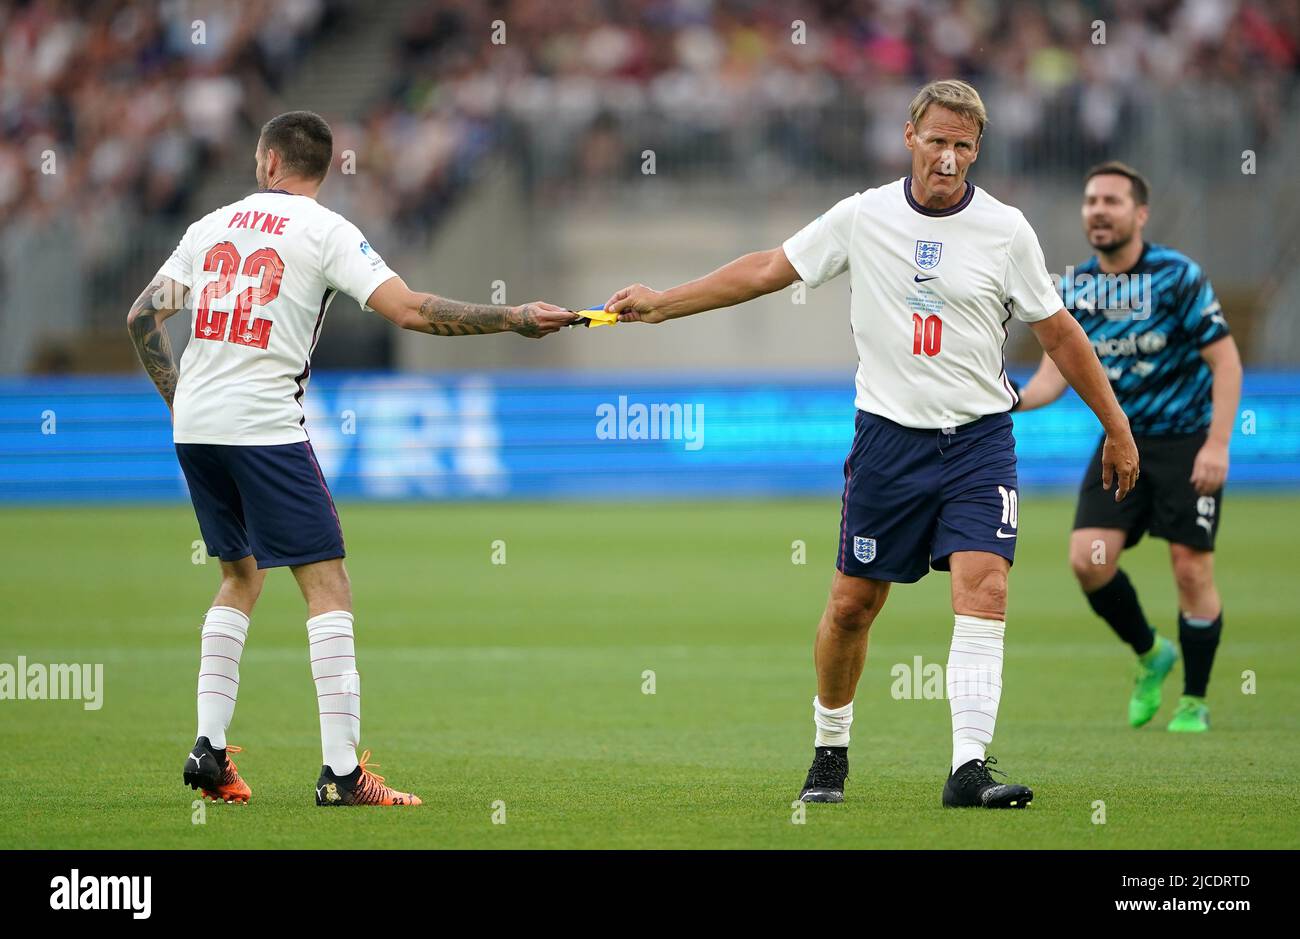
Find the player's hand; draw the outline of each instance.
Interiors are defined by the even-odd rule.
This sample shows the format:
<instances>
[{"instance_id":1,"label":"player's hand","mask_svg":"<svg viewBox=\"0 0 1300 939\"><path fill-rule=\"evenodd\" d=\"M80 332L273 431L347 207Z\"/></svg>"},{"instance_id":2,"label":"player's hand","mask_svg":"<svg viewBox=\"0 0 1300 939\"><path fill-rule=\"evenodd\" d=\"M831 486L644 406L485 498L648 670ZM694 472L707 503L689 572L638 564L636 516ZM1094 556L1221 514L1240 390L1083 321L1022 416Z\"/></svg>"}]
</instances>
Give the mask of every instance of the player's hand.
<instances>
[{"instance_id":1,"label":"player's hand","mask_svg":"<svg viewBox=\"0 0 1300 939\"><path fill-rule=\"evenodd\" d=\"M1190 481L1198 494L1202 496L1212 494L1224 485L1228 471L1229 461L1228 446L1220 442L1207 440L1195 457Z\"/></svg>"},{"instance_id":2,"label":"player's hand","mask_svg":"<svg viewBox=\"0 0 1300 939\"><path fill-rule=\"evenodd\" d=\"M512 331L529 338L541 338L555 332L580 320L580 316L565 308L540 301L536 301L512 308Z\"/></svg>"},{"instance_id":3,"label":"player's hand","mask_svg":"<svg viewBox=\"0 0 1300 939\"><path fill-rule=\"evenodd\" d=\"M620 322L638 322L653 324L664 322L667 318L659 308L662 293L640 284L634 284L618 291L607 301L604 307L606 311L617 313Z\"/></svg>"},{"instance_id":4,"label":"player's hand","mask_svg":"<svg viewBox=\"0 0 1300 939\"><path fill-rule=\"evenodd\" d=\"M1130 430L1126 426L1121 433L1107 435L1103 444L1102 457L1102 482L1104 490L1109 491L1113 481L1118 480L1115 497L1117 502L1125 498L1133 488L1139 476L1139 457L1135 441Z\"/></svg>"}]
</instances>

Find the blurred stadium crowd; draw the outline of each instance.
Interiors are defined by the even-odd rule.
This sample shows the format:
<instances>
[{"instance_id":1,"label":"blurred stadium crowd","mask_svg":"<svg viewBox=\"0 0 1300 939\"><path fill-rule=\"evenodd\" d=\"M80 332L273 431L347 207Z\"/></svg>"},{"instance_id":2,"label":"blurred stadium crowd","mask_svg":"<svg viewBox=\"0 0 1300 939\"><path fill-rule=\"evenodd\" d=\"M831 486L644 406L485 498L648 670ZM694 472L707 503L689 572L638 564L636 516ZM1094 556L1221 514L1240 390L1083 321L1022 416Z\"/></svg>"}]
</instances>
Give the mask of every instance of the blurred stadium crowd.
<instances>
[{"instance_id":1,"label":"blurred stadium crowd","mask_svg":"<svg viewBox=\"0 0 1300 939\"><path fill-rule=\"evenodd\" d=\"M627 151L648 135L619 133L627 123L661 125L665 161L684 148L695 171L746 161L782 161L805 173L860 172L864 163L897 167L899 119L915 87L935 75L963 75L984 86L999 146L1028 171L1076 170L1109 151L1131 111L1153 90L1181 89L1189 106L1188 119L1209 121L1225 106L1265 140L1300 65L1300 0L1157 0L990 3L985 0L915 0L764 2L757 0L438 0L412 4L394 48L396 81L367 115L341 115L340 136L383 183L366 203L413 228L428 224L492 141L522 143L536 178L566 180L637 173L638 160ZM316 38L343 17L348 0L252 0L248 2L10 2L0 3L0 223L62 211L109 217L108 233L134 213L182 215L198 177L215 161L248 158L229 151L238 124L260 124L267 102ZM51 148L64 163L58 173L42 172L41 154ZM499 45L491 42L495 20L505 24ZM1105 44L1094 43L1098 20L1105 24ZM207 33L195 42L195 20Z\"/></svg>"},{"instance_id":2,"label":"blurred stadium crowd","mask_svg":"<svg viewBox=\"0 0 1300 939\"><path fill-rule=\"evenodd\" d=\"M51 247L58 246L67 279L79 279L84 289L58 298L75 301L119 295L137 232L145 225L180 233L205 172L233 160L250 166L248 148L235 146L244 127L263 120L267 102L335 12L327 0L260 0L244 3L190 4L170 2L68 2L37 0L30 2L0 2L0 291L7 300L5 315L16 316L14 291L4 283L28 271L47 279L55 265L43 268L31 259L48 259Z\"/></svg>"},{"instance_id":3,"label":"blurred stadium crowd","mask_svg":"<svg viewBox=\"0 0 1300 939\"><path fill-rule=\"evenodd\" d=\"M134 213L180 215L204 168L230 157L247 160L247 153L230 153L240 122L260 122L264 103L327 21L325 0L259 0L243 3L191 4L160 2L1 2L0 4L0 221L61 211L113 216L119 223Z\"/></svg>"},{"instance_id":4,"label":"blurred stadium crowd","mask_svg":"<svg viewBox=\"0 0 1300 939\"><path fill-rule=\"evenodd\" d=\"M201 183L216 174L251 176L250 145L267 114L298 103L280 96L303 62L328 39L365 26L381 6L391 10L386 73L357 113L331 113L338 151L355 151L358 177L329 198L381 243L422 244L491 152L510 155L535 193L569 196L609 190L640 175L642 148L653 139L660 173L677 180L722 178L772 188L793 180L864 179L905 168L898 134L914 88L935 75L972 78L984 94L993 120L981 171L1074 179L1088 163L1123 153L1155 110L1174 116L1182 170L1193 172L1204 153L1249 141L1264 149L1292 98L1300 62L1300 0L716 0L0 0L0 262L31 256L42 232L69 231L90 296L116 295L130 232L162 224L171 240L190 217L207 210ZM343 54L336 68L363 77ZM153 241L135 254L153 257Z\"/></svg>"},{"instance_id":5,"label":"blurred stadium crowd","mask_svg":"<svg viewBox=\"0 0 1300 939\"><path fill-rule=\"evenodd\" d=\"M1173 89L1192 124L1210 134L1241 125L1256 141L1268 139L1300 63L1300 4L1292 0L1148 0L991 3L986 0L903 0L799 2L633 0L629 2L509 0L499 4L443 3L426 5L410 18L402 38L401 79L390 107L409 116L439 111L474 117L509 116L523 129L523 148L538 176L565 179L636 174L645 127L654 128L660 159L697 169L765 173L775 161L802 173L860 173L865 165L900 168L899 126L916 87L937 76L966 76L983 90L1009 171L1077 172L1110 153L1145 104ZM499 48L483 42L496 18L507 24L509 41Z\"/></svg>"}]
</instances>

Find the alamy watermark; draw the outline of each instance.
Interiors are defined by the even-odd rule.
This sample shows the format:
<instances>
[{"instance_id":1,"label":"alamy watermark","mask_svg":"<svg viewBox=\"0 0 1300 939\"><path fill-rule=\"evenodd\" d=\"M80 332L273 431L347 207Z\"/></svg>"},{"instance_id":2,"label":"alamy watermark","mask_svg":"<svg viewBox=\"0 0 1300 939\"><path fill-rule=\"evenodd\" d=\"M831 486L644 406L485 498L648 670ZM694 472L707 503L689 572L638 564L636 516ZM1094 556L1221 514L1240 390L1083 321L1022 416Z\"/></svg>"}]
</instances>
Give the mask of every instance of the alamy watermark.
<instances>
[{"instance_id":1,"label":"alamy watermark","mask_svg":"<svg viewBox=\"0 0 1300 939\"><path fill-rule=\"evenodd\" d=\"M617 403L603 402L596 407L596 438L603 440L682 440L687 451L698 451L704 446L704 405L700 403L675 403L655 402L648 404L637 402L629 403L627 395L619 395Z\"/></svg>"},{"instance_id":2,"label":"alamy watermark","mask_svg":"<svg viewBox=\"0 0 1300 939\"><path fill-rule=\"evenodd\" d=\"M1152 276L1148 273L1135 274L1121 273L1078 273L1071 264L1058 281L1065 306L1071 310L1100 312L1109 319L1146 320L1152 313Z\"/></svg>"},{"instance_id":3,"label":"alamy watermark","mask_svg":"<svg viewBox=\"0 0 1300 939\"><path fill-rule=\"evenodd\" d=\"M949 667L936 662L924 663L919 654L910 662L898 662L889 669L892 680L890 691L891 697L897 700L929 700L970 696L979 696L996 699L1001 683L999 671L990 666L964 665Z\"/></svg>"},{"instance_id":4,"label":"alamy watermark","mask_svg":"<svg viewBox=\"0 0 1300 939\"><path fill-rule=\"evenodd\" d=\"M52 877L50 903L51 910L129 910L135 920L151 918L152 877L148 875L84 875L75 867L69 875Z\"/></svg>"},{"instance_id":5,"label":"alamy watermark","mask_svg":"<svg viewBox=\"0 0 1300 939\"><path fill-rule=\"evenodd\" d=\"M28 663L26 657L19 655L15 664L0 661L0 700L81 700L85 710L99 710L103 703L103 664Z\"/></svg>"}]
</instances>

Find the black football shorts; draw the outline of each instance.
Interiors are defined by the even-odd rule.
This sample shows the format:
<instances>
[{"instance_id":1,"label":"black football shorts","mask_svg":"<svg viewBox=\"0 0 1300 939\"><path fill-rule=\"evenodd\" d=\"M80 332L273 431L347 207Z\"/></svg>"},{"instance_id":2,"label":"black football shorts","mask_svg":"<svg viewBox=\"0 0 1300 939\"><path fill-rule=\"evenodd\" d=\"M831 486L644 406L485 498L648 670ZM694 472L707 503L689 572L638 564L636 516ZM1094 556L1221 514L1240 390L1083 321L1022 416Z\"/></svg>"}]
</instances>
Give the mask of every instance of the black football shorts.
<instances>
[{"instance_id":1,"label":"black football shorts","mask_svg":"<svg viewBox=\"0 0 1300 939\"><path fill-rule=\"evenodd\" d=\"M1101 480L1101 442L1097 447L1081 485L1073 528L1102 528L1119 529L1127 532L1125 548L1135 546L1145 534L1200 550L1213 551L1221 513L1223 489L1206 496L1199 495L1190 482L1195 457L1207 438L1205 430L1193 434L1135 437L1140 459L1140 473L1135 487L1121 503L1114 502L1116 480L1109 491L1103 490Z\"/></svg>"}]
</instances>

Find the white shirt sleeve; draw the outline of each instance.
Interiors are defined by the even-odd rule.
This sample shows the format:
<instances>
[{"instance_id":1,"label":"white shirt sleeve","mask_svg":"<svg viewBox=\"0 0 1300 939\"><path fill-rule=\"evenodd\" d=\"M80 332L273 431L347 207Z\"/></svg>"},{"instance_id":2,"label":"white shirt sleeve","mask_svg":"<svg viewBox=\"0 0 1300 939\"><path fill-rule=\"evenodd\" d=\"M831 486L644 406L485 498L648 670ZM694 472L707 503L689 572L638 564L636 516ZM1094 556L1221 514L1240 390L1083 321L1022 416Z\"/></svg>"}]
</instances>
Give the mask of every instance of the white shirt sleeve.
<instances>
[{"instance_id":1,"label":"white shirt sleeve","mask_svg":"<svg viewBox=\"0 0 1300 939\"><path fill-rule=\"evenodd\" d=\"M329 285L351 296L365 309L369 310L366 301L379 285L396 276L355 225L341 218L324 239L322 250L322 266L324 277Z\"/></svg>"},{"instance_id":2,"label":"white shirt sleeve","mask_svg":"<svg viewBox=\"0 0 1300 939\"><path fill-rule=\"evenodd\" d=\"M1047 318L1065 307L1055 288L1046 267L1043 253L1036 235L1029 223L1021 216L1008 248L1008 261L1004 284L1005 299L1012 304L1012 312L1021 321L1031 323Z\"/></svg>"},{"instance_id":3,"label":"white shirt sleeve","mask_svg":"<svg viewBox=\"0 0 1300 939\"><path fill-rule=\"evenodd\" d=\"M814 288L832 279L847 270L850 246L860 195L856 193L839 202L821 216L783 242L783 249L788 259L806 285Z\"/></svg>"},{"instance_id":4,"label":"white shirt sleeve","mask_svg":"<svg viewBox=\"0 0 1300 939\"><path fill-rule=\"evenodd\" d=\"M164 263L157 273L158 277L167 277L189 288L193 288L194 234L196 223L189 226L171 255Z\"/></svg>"}]
</instances>

